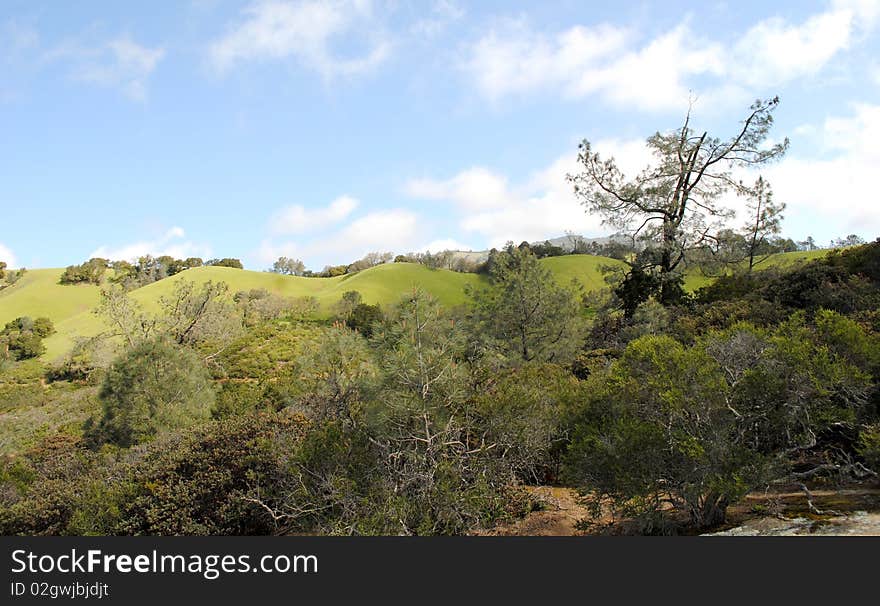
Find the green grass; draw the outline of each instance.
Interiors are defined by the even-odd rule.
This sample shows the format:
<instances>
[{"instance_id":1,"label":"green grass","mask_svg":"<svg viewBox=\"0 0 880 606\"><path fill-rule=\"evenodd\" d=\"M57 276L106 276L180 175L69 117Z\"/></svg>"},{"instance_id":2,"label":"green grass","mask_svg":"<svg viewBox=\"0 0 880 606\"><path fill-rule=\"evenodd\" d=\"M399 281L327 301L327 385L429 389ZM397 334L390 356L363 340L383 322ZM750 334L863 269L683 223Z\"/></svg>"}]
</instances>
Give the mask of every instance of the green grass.
<instances>
[{"instance_id":1,"label":"green grass","mask_svg":"<svg viewBox=\"0 0 880 606\"><path fill-rule=\"evenodd\" d=\"M83 423L90 417L100 412L100 405L96 397L97 387L83 387L61 384L44 387L38 384L23 386L13 386L0 384L0 455L20 452L36 445L42 438L60 433L64 433L75 436L81 434Z\"/></svg>"},{"instance_id":2,"label":"green grass","mask_svg":"<svg viewBox=\"0 0 880 606\"><path fill-rule=\"evenodd\" d=\"M64 269L39 269L28 270L16 284L0 290L0 322L5 323L19 316L48 317L54 321L70 317L94 308L100 298L99 287L92 285L60 285L58 281Z\"/></svg>"},{"instance_id":3,"label":"green grass","mask_svg":"<svg viewBox=\"0 0 880 606\"><path fill-rule=\"evenodd\" d=\"M187 280L202 283L212 280L227 282L231 292L261 288L280 295L291 297L314 296L320 304L319 316L328 317L344 292L350 290L358 290L366 303L388 305L417 286L435 296L443 305L452 306L466 302L465 286L485 283L486 278L478 275L431 269L418 264L393 263L378 266L355 274L330 278L305 278L220 267L204 267L188 270L177 275L133 291L132 296L149 311L157 311L160 297L170 295L178 281ZM63 286L57 283L63 269L28 270L17 284L0 291L0 324L21 316L47 316L55 323L57 333L45 340L47 351L43 359L51 362L69 351L77 337L93 336L105 329L102 321L91 312L100 300L99 287L92 285ZM602 266L621 266L621 261L588 255L571 255L544 259L540 262L550 269L560 284L567 285L576 278L588 292L606 288L602 272ZM758 267L786 267L827 254L825 250L774 255ZM685 286L690 292L711 282L712 278L691 271L686 277Z\"/></svg>"},{"instance_id":4,"label":"green grass","mask_svg":"<svg viewBox=\"0 0 880 606\"><path fill-rule=\"evenodd\" d=\"M543 264L554 274L559 284L566 286L575 278L588 291L597 291L607 287L602 269L604 266L619 267L624 267L624 263L614 259L589 255L566 255L568 256L553 257L541 260Z\"/></svg>"},{"instance_id":5,"label":"green grass","mask_svg":"<svg viewBox=\"0 0 880 606\"><path fill-rule=\"evenodd\" d=\"M161 297L170 295L178 282L182 280L204 283L210 280L227 282L231 293L241 290L265 289L276 294L289 297L313 296L318 300L320 307L319 315L326 317L332 313L333 306L346 290L358 290L365 302L387 305L418 286L435 296L442 304L452 306L465 302L464 287L468 284L478 284L486 278L444 270L432 270L419 264L398 263L383 265L351 275L328 278L306 278L220 267L205 267L188 270L177 275L133 291L131 296L148 311L157 311ZM0 324L21 316L47 316L55 323L56 333L44 341L47 351L43 360L52 361L70 350L76 338L97 335L106 328L101 319L91 312L100 301L100 287L92 285L65 286L58 284L62 269L29 270L16 285L0 292Z\"/></svg>"},{"instance_id":6,"label":"green grass","mask_svg":"<svg viewBox=\"0 0 880 606\"><path fill-rule=\"evenodd\" d=\"M796 265L824 257L831 251L828 250L816 250L812 251L799 251L774 254L755 266L755 271L760 271L765 269L776 268L784 269L793 267ZM684 289L689 292L694 292L700 288L711 284L714 278L709 276L704 275L697 269L689 271L685 273ZM743 264L743 268L747 268L747 264Z\"/></svg>"}]
</instances>

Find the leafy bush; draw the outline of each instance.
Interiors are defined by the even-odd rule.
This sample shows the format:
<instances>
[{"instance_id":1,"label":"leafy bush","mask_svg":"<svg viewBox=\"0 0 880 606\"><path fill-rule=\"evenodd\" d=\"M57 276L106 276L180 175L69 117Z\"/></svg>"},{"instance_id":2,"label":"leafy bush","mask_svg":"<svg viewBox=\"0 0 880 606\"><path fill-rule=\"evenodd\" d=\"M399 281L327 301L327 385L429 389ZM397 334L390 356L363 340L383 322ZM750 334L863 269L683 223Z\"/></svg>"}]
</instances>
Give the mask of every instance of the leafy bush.
<instances>
[{"instance_id":1,"label":"leafy bush","mask_svg":"<svg viewBox=\"0 0 880 606\"><path fill-rule=\"evenodd\" d=\"M59 283L67 285L87 283L96 285L101 284L104 274L110 264L107 259L99 258L93 258L80 265L72 265L67 267L59 279Z\"/></svg>"},{"instance_id":2,"label":"leafy bush","mask_svg":"<svg viewBox=\"0 0 880 606\"><path fill-rule=\"evenodd\" d=\"M632 342L605 374L591 374L585 391L588 395L566 459L566 476L594 498L596 505L605 496L622 512L642 519L654 528L665 502L688 514L695 527L702 528L723 522L727 506L772 474L791 452L814 447L818 433L837 423L853 423L867 404L873 387L868 370L876 356L876 344L857 324L832 312L820 312L816 326L807 324L803 313L795 316L772 333L743 323L707 335L689 348L667 336L646 336Z\"/></svg>"},{"instance_id":3,"label":"leafy bush","mask_svg":"<svg viewBox=\"0 0 880 606\"><path fill-rule=\"evenodd\" d=\"M378 305L372 305L361 303L357 303L353 308L345 322L348 327L361 333L364 337L369 338L373 335L373 330L375 325L383 320L384 315L381 309Z\"/></svg>"},{"instance_id":4,"label":"leafy bush","mask_svg":"<svg viewBox=\"0 0 880 606\"><path fill-rule=\"evenodd\" d=\"M880 423L865 427L860 434L858 446L859 454L864 458L867 465L872 470L877 471L880 467Z\"/></svg>"},{"instance_id":5,"label":"leafy bush","mask_svg":"<svg viewBox=\"0 0 880 606\"><path fill-rule=\"evenodd\" d=\"M204 366L194 353L163 340L157 340L144 343L126 352L110 366L98 394L104 408L101 421L87 430L93 444L107 442L125 447L152 439L163 430L184 428L208 419L215 396Z\"/></svg>"},{"instance_id":6,"label":"leafy bush","mask_svg":"<svg viewBox=\"0 0 880 606\"><path fill-rule=\"evenodd\" d=\"M39 357L46 351L41 339L54 333L54 325L48 318L42 317L34 320L24 315L6 324L0 335L0 358L10 358L14 360L25 360Z\"/></svg>"},{"instance_id":7,"label":"leafy bush","mask_svg":"<svg viewBox=\"0 0 880 606\"><path fill-rule=\"evenodd\" d=\"M490 455L498 460L510 475L523 481L542 483L555 480L558 474L560 458L567 440L567 430L580 395L579 381L563 368L552 364L533 363L504 373L476 395L470 412L474 415L474 426L479 429L480 439L491 446Z\"/></svg>"}]
</instances>

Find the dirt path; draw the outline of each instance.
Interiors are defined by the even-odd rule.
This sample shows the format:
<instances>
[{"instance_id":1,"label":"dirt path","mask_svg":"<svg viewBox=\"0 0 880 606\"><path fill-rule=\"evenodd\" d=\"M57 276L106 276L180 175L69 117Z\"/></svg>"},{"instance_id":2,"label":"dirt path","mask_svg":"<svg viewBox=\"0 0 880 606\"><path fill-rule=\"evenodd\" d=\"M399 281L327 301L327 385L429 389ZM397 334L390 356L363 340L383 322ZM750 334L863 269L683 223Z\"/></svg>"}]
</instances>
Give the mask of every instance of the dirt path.
<instances>
[{"instance_id":1,"label":"dirt path","mask_svg":"<svg viewBox=\"0 0 880 606\"><path fill-rule=\"evenodd\" d=\"M579 495L571 488L544 486L530 486L525 488L535 499L543 503L543 510L531 512L523 519L499 526L482 534L494 536L568 536L585 534L577 529L577 523L583 519L589 519L589 512L580 501Z\"/></svg>"}]
</instances>

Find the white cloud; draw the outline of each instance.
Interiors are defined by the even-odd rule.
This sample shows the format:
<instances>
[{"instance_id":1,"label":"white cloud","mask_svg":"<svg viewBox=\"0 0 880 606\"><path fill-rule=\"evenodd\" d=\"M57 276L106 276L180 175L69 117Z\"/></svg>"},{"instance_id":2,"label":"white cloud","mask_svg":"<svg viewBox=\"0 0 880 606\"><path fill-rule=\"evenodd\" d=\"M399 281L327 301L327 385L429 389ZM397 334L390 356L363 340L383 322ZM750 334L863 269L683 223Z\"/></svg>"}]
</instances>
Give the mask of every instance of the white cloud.
<instances>
[{"instance_id":1,"label":"white cloud","mask_svg":"<svg viewBox=\"0 0 880 606\"><path fill-rule=\"evenodd\" d=\"M622 102L647 110L679 108L688 102L689 93L686 81L688 77L706 74L719 75L723 72L722 48L718 45L702 39L685 23L639 47L635 43L637 36L630 29L604 24L590 27L578 26L550 35L533 31L524 20L517 20L493 29L468 50L469 57L461 66L474 80L481 93L495 101L505 96L547 91L576 98L597 94L612 102Z\"/></svg>"},{"instance_id":2,"label":"white cloud","mask_svg":"<svg viewBox=\"0 0 880 606\"><path fill-rule=\"evenodd\" d=\"M675 27L646 41L631 29L606 24L587 27L579 25L554 33L535 32L523 19L503 22L467 48L460 66L472 79L480 93L494 102L504 97L543 92L573 98L597 95L609 102L649 111L680 109L686 105L692 89L698 89L714 102L740 101L748 87L775 85L819 72L841 53L852 47L859 37L873 28L880 13L880 3L874 0L832 2L824 11L795 24L778 17L760 22L740 35L737 43L726 44L706 38L693 28L687 18Z\"/></svg>"},{"instance_id":3,"label":"white cloud","mask_svg":"<svg viewBox=\"0 0 880 606\"><path fill-rule=\"evenodd\" d=\"M456 3L449 0L438 0L434 2L428 17L418 20L411 26L410 30L414 35L426 38L432 38L439 35L445 31L449 25L463 18L465 14L465 10Z\"/></svg>"},{"instance_id":4,"label":"white cloud","mask_svg":"<svg viewBox=\"0 0 880 606\"><path fill-rule=\"evenodd\" d=\"M868 69L868 75L871 80L876 86L880 86L880 64L875 62L870 65Z\"/></svg>"},{"instance_id":5,"label":"white cloud","mask_svg":"<svg viewBox=\"0 0 880 606\"><path fill-rule=\"evenodd\" d=\"M255 254L256 258L264 264L269 264L282 255L302 259L311 269L319 269L325 264L338 264L351 262L370 252L379 251L403 252L416 249L422 237L423 226L415 213L404 209L389 209L369 213L356 219L334 232L310 236L298 241L276 241L272 239L264 240Z\"/></svg>"},{"instance_id":6,"label":"white cloud","mask_svg":"<svg viewBox=\"0 0 880 606\"><path fill-rule=\"evenodd\" d=\"M341 0L334 2L311 1L289 2L277 0L265 0L252 4L243 11L243 20L231 27L227 34L210 45L209 56L214 67L221 73L240 63L257 60L281 60L294 57L303 65L327 77L355 74L371 70L383 62L390 54L391 43L378 33L379 29L373 22L371 3L366 0ZM338 41L362 43L366 48L347 56L339 47Z\"/></svg>"},{"instance_id":7,"label":"white cloud","mask_svg":"<svg viewBox=\"0 0 880 606\"><path fill-rule=\"evenodd\" d=\"M563 86L579 75L590 71L602 59L608 59L623 49L629 36L626 30L609 25L591 27L577 26L551 37L534 31L524 19L502 21L467 50L469 56L461 66L473 76L480 91L493 100L506 95L527 93L547 87Z\"/></svg>"},{"instance_id":8,"label":"white cloud","mask_svg":"<svg viewBox=\"0 0 880 606\"><path fill-rule=\"evenodd\" d=\"M16 257L10 248L0 243L0 261L4 261L7 265L8 268L18 268L18 262Z\"/></svg>"},{"instance_id":9,"label":"white cloud","mask_svg":"<svg viewBox=\"0 0 880 606\"><path fill-rule=\"evenodd\" d=\"M366 215L354 221L339 232L337 238L332 238L326 244L322 243L321 247L331 250L340 245L344 246L354 251L360 251L356 257L371 251L399 250L414 242L417 233L418 223L417 216L410 211L401 209L393 209L382 211L377 211Z\"/></svg>"},{"instance_id":10,"label":"white cloud","mask_svg":"<svg viewBox=\"0 0 880 606\"><path fill-rule=\"evenodd\" d=\"M418 249L421 252L440 252L448 250L459 251L471 251L476 250L471 246L463 243L454 239L437 239L439 240L434 240Z\"/></svg>"},{"instance_id":11,"label":"white cloud","mask_svg":"<svg viewBox=\"0 0 880 606\"><path fill-rule=\"evenodd\" d=\"M412 179L404 187L405 194L415 198L433 200L446 200L451 201L463 208L472 210L481 209L503 207L510 197L506 178L495 174L483 167L474 167L458 174L450 179L443 181L428 178Z\"/></svg>"},{"instance_id":12,"label":"white cloud","mask_svg":"<svg viewBox=\"0 0 880 606\"><path fill-rule=\"evenodd\" d=\"M511 186L507 177L484 168L470 168L442 181L423 179L412 181L404 188L406 194L414 198L448 202L457 210L459 227L466 233L479 237L481 247L500 247L508 241L538 240L561 235L567 230L588 235L598 235L607 231L602 227L600 218L588 215L573 194L573 189L566 179L566 174L579 171L576 160L571 154L567 154L522 182ZM648 160L648 153L643 142L606 141L597 143L597 148L616 156L624 167L642 168ZM471 249L453 241L456 248Z\"/></svg>"},{"instance_id":13,"label":"white cloud","mask_svg":"<svg viewBox=\"0 0 880 606\"><path fill-rule=\"evenodd\" d=\"M812 16L800 24L792 24L778 16L761 22L750 28L733 49L730 72L741 83L751 86L763 86L772 85L817 73L842 51L849 49L859 32L872 28L877 15L878 2L836 2L826 11Z\"/></svg>"},{"instance_id":14,"label":"white cloud","mask_svg":"<svg viewBox=\"0 0 880 606\"><path fill-rule=\"evenodd\" d=\"M124 260L131 261L147 254L154 256L169 255L176 258L198 257L207 258L211 256L211 250L208 246L194 243L185 239L185 231L180 227L175 226L166 231L161 237L151 240L144 240L117 247L103 245L92 252L89 257L98 257L113 260Z\"/></svg>"},{"instance_id":15,"label":"white cloud","mask_svg":"<svg viewBox=\"0 0 880 606\"><path fill-rule=\"evenodd\" d=\"M833 116L816 125L805 124L797 129L804 140L800 153L792 152L777 163L762 167L759 172L771 183L776 200L787 203L783 233L799 239L812 235L822 242L853 233L870 240L880 236L880 221L876 191L876 167L880 165L880 105L857 104L849 116ZM459 225L464 232L481 236L485 245L498 247L507 241L538 240L569 230L589 236L610 233L598 216L588 215L573 193L564 175L581 171L574 158L568 153L521 183L509 187L506 176L483 169L488 197L498 196L496 184L504 184L505 205L481 207L471 201L480 197L478 189L469 189L464 197L457 185L475 170L466 170L444 181L430 181L431 187L408 187L407 192L414 197L447 201L458 210ZM596 141L593 147L605 157L614 157L624 174L632 177L651 162L651 155L643 140L609 140ZM742 211L743 200L731 194L718 202ZM757 172L737 172L737 176L747 180L756 178ZM741 215L732 222L737 226L743 221ZM806 155L812 150L817 156Z\"/></svg>"},{"instance_id":16,"label":"white cloud","mask_svg":"<svg viewBox=\"0 0 880 606\"><path fill-rule=\"evenodd\" d=\"M98 47L85 47L78 45L64 45L46 54L49 59L70 59L75 63L71 75L76 80L119 89L129 98L138 101L146 101L148 80L166 54L162 47L151 48L138 44L126 35L122 35Z\"/></svg>"},{"instance_id":17,"label":"white cloud","mask_svg":"<svg viewBox=\"0 0 880 606\"><path fill-rule=\"evenodd\" d=\"M762 171L773 187L776 200L788 203L784 231L797 237L814 236L821 241L855 232L871 240L880 235L880 215L876 190L876 172L880 162L880 105L859 104L854 106L852 115L844 117L830 117L822 124L816 126L813 142L823 157L790 156Z\"/></svg>"},{"instance_id":18,"label":"white cloud","mask_svg":"<svg viewBox=\"0 0 880 606\"><path fill-rule=\"evenodd\" d=\"M272 218L271 229L274 234L300 234L340 222L347 218L359 205L359 201L351 196L343 195L332 201L326 208L308 209L301 205L292 205L283 209Z\"/></svg>"}]
</instances>

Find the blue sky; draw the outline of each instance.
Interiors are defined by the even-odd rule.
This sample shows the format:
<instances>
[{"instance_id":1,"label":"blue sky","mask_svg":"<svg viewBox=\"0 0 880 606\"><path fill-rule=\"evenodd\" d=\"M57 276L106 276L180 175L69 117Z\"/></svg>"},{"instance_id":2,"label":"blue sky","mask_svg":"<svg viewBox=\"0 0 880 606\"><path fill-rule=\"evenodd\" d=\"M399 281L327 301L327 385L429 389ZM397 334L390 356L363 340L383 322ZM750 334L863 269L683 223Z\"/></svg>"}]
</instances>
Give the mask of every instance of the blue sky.
<instances>
[{"instance_id":1,"label":"blue sky","mask_svg":"<svg viewBox=\"0 0 880 606\"><path fill-rule=\"evenodd\" d=\"M373 250L405 251L454 247L473 249L576 232L595 236L609 231L579 206L563 176L576 169L577 142L586 137L626 167L642 167L646 135L678 126L693 94L695 124L723 137L733 133L752 99L780 95L773 137L792 139L786 158L762 172L788 207L783 232L798 240L812 234L820 243L852 232L873 240L880 232L874 174L880 164L880 2L869 0L817 2L466 2L344 1L334 2L198 0L164 3L76 2L3 0L0 17L0 257L26 267L64 266L96 254L123 259L143 253L240 257L248 268L265 269L280 254L302 258L310 268L349 261Z\"/></svg>"}]
</instances>

